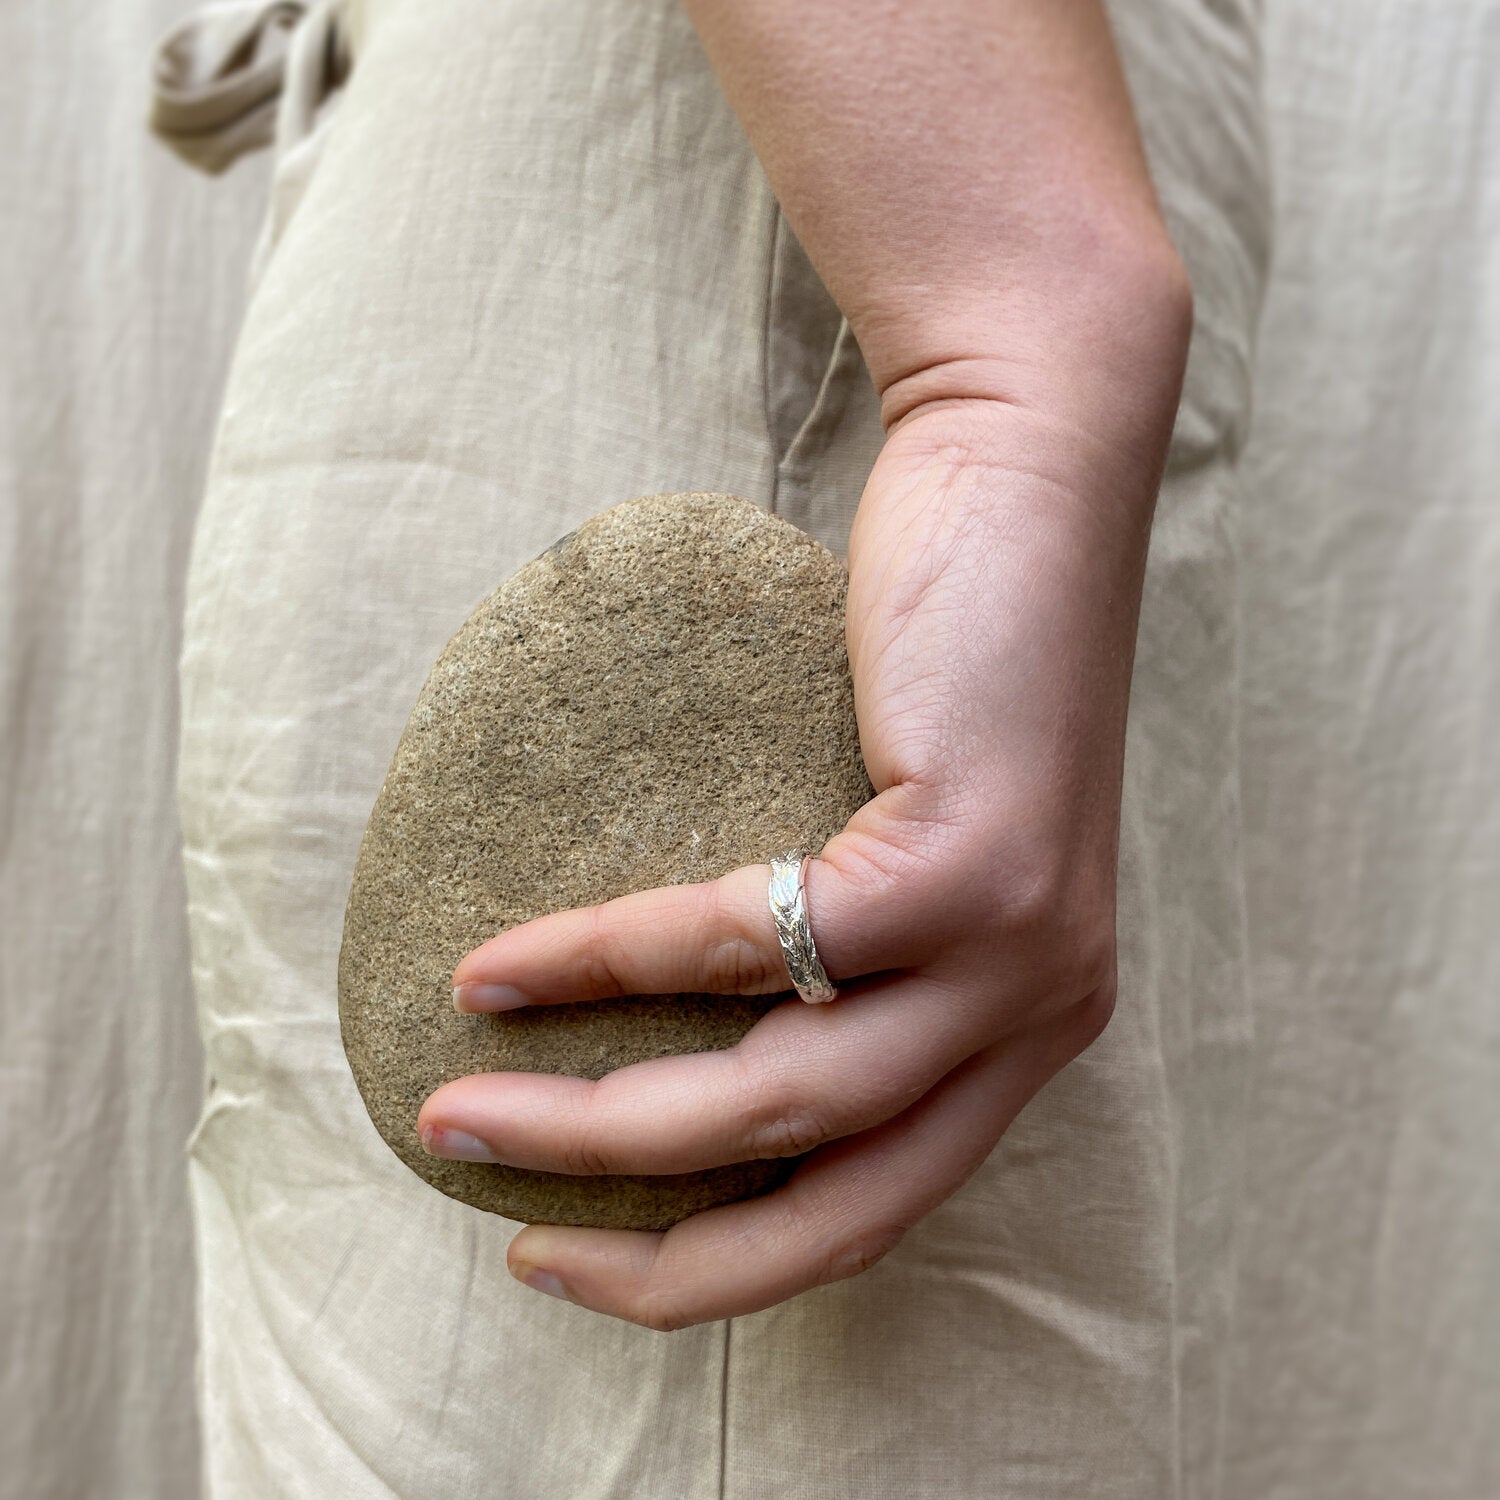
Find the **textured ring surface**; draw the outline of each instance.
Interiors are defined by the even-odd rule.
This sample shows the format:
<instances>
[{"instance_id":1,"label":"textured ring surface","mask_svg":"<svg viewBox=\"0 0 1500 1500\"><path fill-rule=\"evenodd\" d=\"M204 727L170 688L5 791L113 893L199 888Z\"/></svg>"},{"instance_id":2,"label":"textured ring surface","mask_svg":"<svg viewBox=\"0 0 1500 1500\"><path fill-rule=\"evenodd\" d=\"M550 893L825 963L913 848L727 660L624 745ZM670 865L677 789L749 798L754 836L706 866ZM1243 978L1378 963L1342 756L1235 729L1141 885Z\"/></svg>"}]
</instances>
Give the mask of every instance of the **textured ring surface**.
<instances>
[{"instance_id":1,"label":"textured ring surface","mask_svg":"<svg viewBox=\"0 0 1500 1500\"><path fill-rule=\"evenodd\" d=\"M806 908L804 874L806 860L810 857L805 851L791 850L772 856L770 862L769 903L788 972L799 996L807 1003L824 1003L835 999L837 992L818 959Z\"/></svg>"}]
</instances>

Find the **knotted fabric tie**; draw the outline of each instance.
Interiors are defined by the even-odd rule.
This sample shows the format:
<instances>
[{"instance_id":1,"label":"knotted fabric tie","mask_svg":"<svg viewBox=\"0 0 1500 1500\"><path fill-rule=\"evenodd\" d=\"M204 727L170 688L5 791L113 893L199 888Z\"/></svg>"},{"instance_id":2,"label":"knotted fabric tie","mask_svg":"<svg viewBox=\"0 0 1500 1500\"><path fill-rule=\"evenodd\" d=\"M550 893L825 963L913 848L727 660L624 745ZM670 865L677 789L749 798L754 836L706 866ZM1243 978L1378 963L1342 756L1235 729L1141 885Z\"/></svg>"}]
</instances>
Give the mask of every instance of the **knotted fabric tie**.
<instances>
[{"instance_id":1,"label":"knotted fabric tie","mask_svg":"<svg viewBox=\"0 0 1500 1500\"><path fill-rule=\"evenodd\" d=\"M304 126L339 71L329 5L310 6L307 0L215 0L203 5L165 35L154 50L150 128L183 159L207 172L220 173L242 154L271 143L278 135L278 111ZM288 85L314 97L283 100ZM310 45L323 55L309 58ZM315 30L317 37L296 34Z\"/></svg>"}]
</instances>

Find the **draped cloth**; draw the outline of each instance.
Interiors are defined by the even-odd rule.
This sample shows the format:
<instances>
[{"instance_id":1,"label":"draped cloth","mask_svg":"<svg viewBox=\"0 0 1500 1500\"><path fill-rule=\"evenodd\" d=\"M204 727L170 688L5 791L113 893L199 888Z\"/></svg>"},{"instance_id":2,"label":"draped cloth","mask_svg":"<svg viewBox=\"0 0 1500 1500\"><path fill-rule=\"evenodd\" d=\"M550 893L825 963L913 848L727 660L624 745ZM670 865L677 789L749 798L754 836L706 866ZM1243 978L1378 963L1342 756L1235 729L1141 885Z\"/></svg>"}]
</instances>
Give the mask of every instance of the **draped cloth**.
<instances>
[{"instance_id":1,"label":"draped cloth","mask_svg":"<svg viewBox=\"0 0 1500 1500\"><path fill-rule=\"evenodd\" d=\"M274 134L276 166L185 586L180 787L194 988L210 1079L188 1158L199 1294L197 1409L212 1496L1081 1496L1234 1500L1467 1500L1498 1492L1500 1192L1490 1164L1500 1090L1495 613L1500 187L1488 77L1500 61L1500 7L1121 0L1112 9L1163 206L1196 285L1198 327L1152 546L1131 717L1122 839L1120 1006L1105 1036L1041 1092L973 1180L870 1273L756 1315L663 1337L535 1296L504 1271L509 1225L439 1197L394 1162L365 1118L339 1047L333 965L355 847L397 735L433 656L483 593L590 513L632 493L733 488L841 548L880 433L857 347L786 226L681 14L668 0L374 0L309 5L221 2L184 17L157 54L155 129L211 171ZM137 382L35 343L6 447L20 495L73 503L14 507L16 634L4 745L47 795L6 824L7 1113L35 1122L56 1098L89 1104L23 1162L21 1213L4 1215L15 1359L0 1398L22 1454L0 1474L0 1495L195 1494L185 1234L174 1153L199 1092L180 947L165 683L217 331L226 329L242 255L259 189L236 174L242 197L174 240L130 305L197 308L198 359L124 322ZM34 256L24 286L73 289L80 328L98 328L99 261L72 278ZM123 388L148 421L60 425L46 415ZM141 216L165 198L128 173L93 190ZM78 661L109 634L111 678L32 664ZM52 1006L33 995L62 952L77 955ZM6 198L60 224L67 207L36 193ZM124 990L92 1032L104 972ZM51 328L37 296L6 325ZM68 182L44 153L34 181Z\"/></svg>"},{"instance_id":2,"label":"draped cloth","mask_svg":"<svg viewBox=\"0 0 1500 1500\"><path fill-rule=\"evenodd\" d=\"M352 860L393 746L433 657L477 602L511 571L603 506L642 492L720 488L749 496L840 550L881 437L875 395L848 329L797 245L679 6L669 0L393 3L339 12L354 65L336 109L281 144L298 182L263 243L194 546L185 619L181 791L195 976L213 1086L191 1148L202 1301L205 1442L217 1491L467 1495L502 1487L513 1495L1164 1495L1213 1471L1232 1340L1232 1245L1250 1049L1235 704L1234 525L1268 222L1255 28L1233 9L1125 7L1118 24L1164 206L1196 282L1199 327L1157 520L1139 654L1122 852L1122 1002L1106 1037L1038 1096L979 1173L870 1274L671 1339L527 1294L503 1268L512 1225L439 1197L391 1158L365 1116L340 1048L333 980Z\"/></svg>"}]
</instances>

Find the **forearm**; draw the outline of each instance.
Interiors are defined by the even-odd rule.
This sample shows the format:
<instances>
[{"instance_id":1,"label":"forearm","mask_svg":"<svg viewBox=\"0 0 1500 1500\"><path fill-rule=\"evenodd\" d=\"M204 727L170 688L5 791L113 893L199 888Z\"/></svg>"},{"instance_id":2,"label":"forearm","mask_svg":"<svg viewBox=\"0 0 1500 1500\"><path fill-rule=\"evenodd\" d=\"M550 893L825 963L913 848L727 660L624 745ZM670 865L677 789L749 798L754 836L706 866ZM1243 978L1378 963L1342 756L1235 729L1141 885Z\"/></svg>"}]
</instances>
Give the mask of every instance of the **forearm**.
<instances>
[{"instance_id":1,"label":"forearm","mask_svg":"<svg viewBox=\"0 0 1500 1500\"><path fill-rule=\"evenodd\" d=\"M918 816L968 824L996 819L983 841L1015 875L1096 914L1111 905L1126 704L1150 519L1180 387L1192 310L1185 277L1160 218L1107 21L1095 0L928 0L912 7L839 0L685 0L710 56L795 230L859 338L892 433L860 505L850 542L849 640L866 761L877 789L905 788L891 808L897 824L926 796Z\"/></svg>"},{"instance_id":2,"label":"forearm","mask_svg":"<svg viewBox=\"0 0 1500 1500\"><path fill-rule=\"evenodd\" d=\"M854 329L892 426L915 407L951 397L987 397L1047 405L1135 428L1137 411L1174 405L1190 315L1186 283L1162 226L1107 22L1096 0L924 0L920 6L848 0L685 0L706 50L800 239ZM1165 436L1155 429L1140 436L1148 447Z\"/></svg>"}]
</instances>

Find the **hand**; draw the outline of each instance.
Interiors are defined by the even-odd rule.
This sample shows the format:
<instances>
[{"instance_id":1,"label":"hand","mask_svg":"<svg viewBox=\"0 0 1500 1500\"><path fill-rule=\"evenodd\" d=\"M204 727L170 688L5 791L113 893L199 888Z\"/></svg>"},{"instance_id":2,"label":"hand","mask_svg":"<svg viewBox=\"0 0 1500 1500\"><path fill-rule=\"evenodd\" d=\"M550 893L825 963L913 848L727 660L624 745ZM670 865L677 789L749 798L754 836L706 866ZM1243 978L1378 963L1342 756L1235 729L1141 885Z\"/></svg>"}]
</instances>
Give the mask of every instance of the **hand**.
<instances>
[{"instance_id":1,"label":"hand","mask_svg":"<svg viewBox=\"0 0 1500 1500\"><path fill-rule=\"evenodd\" d=\"M1028 1099L1103 1029L1114 1005L1114 874L1125 716L1147 534L1185 360L1191 296L1159 215L1103 6L962 0L912 7L686 2L696 29L794 230L853 329L882 399L888 434L851 531L847 632L864 761L877 794L808 866L807 902L820 957L842 994L828 1006L777 1005L730 1051L633 1064L597 1081L515 1073L458 1079L432 1094L418 1118L428 1150L568 1173L669 1173L810 1151L784 1186L762 1198L708 1210L658 1234L531 1225L509 1247L513 1273L585 1306L663 1330L749 1312L870 1266L974 1171ZM708 884L651 891L515 927L464 958L454 975L462 1005L476 1009L675 991L779 992L789 987L766 901L768 866L749 866Z\"/></svg>"},{"instance_id":2,"label":"hand","mask_svg":"<svg viewBox=\"0 0 1500 1500\"><path fill-rule=\"evenodd\" d=\"M863 752L876 795L807 867L807 904L821 959L841 995L824 1007L792 999L769 1012L733 1050L632 1064L596 1081L524 1072L472 1076L444 1085L424 1103L418 1125L430 1152L566 1173L676 1173L756 1158L811 1153L785 1185L767 1196L709 1210L660 1233L529 1226L513 1239L508 1262L519 1279L587 1307L661 1330L747 1313L873 1265L977 1168L1027 1100L1102 1031L1114 1006L1114 871L1125 711L1146 533L1176 389L1171 357L1145 412L1121 401L1095 423L1007 399L886 400L899 415L870 479L851 537L848 638ZM459 1004L472 1011L676 991L773 993L790 987L766 901L768 865L751 865L704 884L657 889L516 926L468 955L453 974ZM926 371L915 391L943 391L945 377Z\"/></svg>"}]
</instances>

